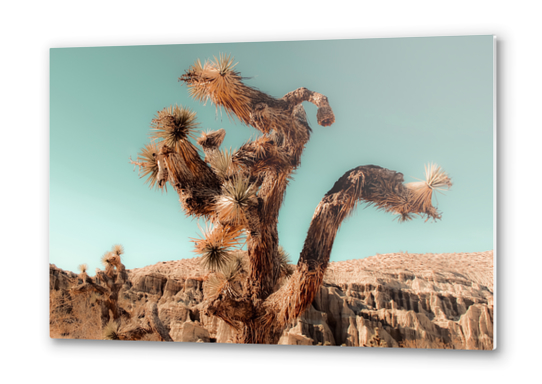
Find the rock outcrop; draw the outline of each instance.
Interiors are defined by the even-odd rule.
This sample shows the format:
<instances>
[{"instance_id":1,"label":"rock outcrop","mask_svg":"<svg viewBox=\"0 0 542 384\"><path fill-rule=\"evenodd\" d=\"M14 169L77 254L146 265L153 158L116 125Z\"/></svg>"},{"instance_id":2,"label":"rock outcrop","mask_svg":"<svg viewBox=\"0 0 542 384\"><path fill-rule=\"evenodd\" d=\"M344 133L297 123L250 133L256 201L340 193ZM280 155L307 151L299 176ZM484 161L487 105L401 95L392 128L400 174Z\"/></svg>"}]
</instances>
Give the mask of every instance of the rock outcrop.
<instances>
[{"instance_id":1,"label":"rock outcrop","mask_svg":"<svg viewBox=\"0 0 542 384\"><path fill-rule=\"evenodd\" d=\"M312 304L298 320L283 332L278 344L316 345L369 346L378 329L378 338L390 347L478 349L493 350L493 316L494 312L493 291L493 251L478 253L428 254L410 254L406 253L379 255L364 259L330 263L324 283ZM174 341L231 343L233 336L231 327L218 318L206 316L202 311L206 273L199 265L199 258L158 263L158 264L128 271L130 283L120 292L119 301L129 310L149 302L157 302L158 315ZM77 276L51 265L51 290L67 289Z\"/></svg>"}]
</instances>

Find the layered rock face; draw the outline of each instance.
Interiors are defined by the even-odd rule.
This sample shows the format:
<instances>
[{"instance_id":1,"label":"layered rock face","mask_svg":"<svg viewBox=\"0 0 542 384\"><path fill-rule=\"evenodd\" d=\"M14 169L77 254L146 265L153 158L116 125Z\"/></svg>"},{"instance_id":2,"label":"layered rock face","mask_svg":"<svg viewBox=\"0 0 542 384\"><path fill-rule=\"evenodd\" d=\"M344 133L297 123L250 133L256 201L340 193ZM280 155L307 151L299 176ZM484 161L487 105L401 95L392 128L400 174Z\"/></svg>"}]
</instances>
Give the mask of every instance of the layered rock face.
<instances>
[{"instance_id":1,"label":"layered rock face","mask_svg":"<svg viewBox=\"0 0 542 384\"><path fill-rule=\"evenodd\" d=\"M494 283L493 251L478 253L428 254L412 254L404 253L379 255L364 259L331 263L325 277L325 282L312 304L300 318L283 332L278 344L369 346L378 329L380 339L389 347L480 349L493 349L493 301ZM232 342L233 330L219 318L204 316L202 309L206 272L199 267L199 258L162 263L128 271L130 281L121 291L119 302L128 310L148 301L157 301L159 316L174 341L199 342ZM51 289L65 289L68 285L64 276L74 278L73 274L67 273L51 265Z\"/></svg>"},{"instance_id":2,"label":"layered rock face","mask_svg":"<svg viewBox=\"0 0 542 384\"><path fill-rule=\"evenodd\" d=\"M313 344L317 342L325 344L355 346L369 345L369 341L375 334L375 329L379 328L381 338L390 346L400 346L424 348L493 349L493 251L482 253L444 254L388 254L355 261L332 263L326 275L325 283L312 305L291 329L285 332L280 342L286 344Z\"/></svg>"}]
</instances>

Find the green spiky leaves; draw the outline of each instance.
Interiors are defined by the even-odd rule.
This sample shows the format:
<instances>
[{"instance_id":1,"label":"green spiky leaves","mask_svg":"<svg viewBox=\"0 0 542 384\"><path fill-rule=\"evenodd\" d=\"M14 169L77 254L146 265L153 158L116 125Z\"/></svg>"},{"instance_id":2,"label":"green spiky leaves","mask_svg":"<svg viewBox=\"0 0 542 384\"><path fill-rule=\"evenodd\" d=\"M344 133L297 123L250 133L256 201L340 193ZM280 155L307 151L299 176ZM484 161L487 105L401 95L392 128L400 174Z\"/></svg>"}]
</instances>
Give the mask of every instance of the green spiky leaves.
<instances>
[{"instance_id":1,"label":"green spiky leaves","mask_svg":"<svg viewBox=\"0 0 542 384\"><path fill-rule=\"evenodd\" d=\"M190 137L194 139L194 132L200 124L196 122L196 113L189 109L176 105L165 108L157 113L156 117L152 120L151 127L151 139L162 142L171 148L173 148L180 152L185 146L184 144Z\"/></svg>"}]
</instances>

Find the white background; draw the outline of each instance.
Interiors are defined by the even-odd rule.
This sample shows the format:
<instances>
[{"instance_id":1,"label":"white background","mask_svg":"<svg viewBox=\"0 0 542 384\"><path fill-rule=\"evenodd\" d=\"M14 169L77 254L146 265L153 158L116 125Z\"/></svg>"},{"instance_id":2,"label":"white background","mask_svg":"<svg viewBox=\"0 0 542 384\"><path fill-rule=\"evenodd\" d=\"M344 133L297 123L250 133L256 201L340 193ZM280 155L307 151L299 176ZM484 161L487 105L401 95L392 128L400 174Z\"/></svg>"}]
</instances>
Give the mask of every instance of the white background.
<instances>
[{"instance_id":1,"label":"white background","mask_svg":"<svg viewBox=\"0 0 542 384\"><path fill-rule=\"evenodd\" d=\"M537 381L540 358L538 284L540 273L540 177L534 166L540 166L541 95L540 10L538 1L370 1L313 1L298 5L291 1L260 2L240 1L153 1L103 1L81 2L52 0L37 2L3 2L1 7L0 38L0 109L2 182L1 186L2 260L0 274L2 302L0 321L2 329L0 371L3 382L111 382L115 380L134 383L166 380L207 382L302 381L329 382L349 379L359 382L425 381L452 382L489 382L504 379L531 382ZM498 349L490 352L456 351L382 350L375 349L181 344L51 340L48 336L48 247L49 107L48 48L55 47L324 39L462 35L495 34L498 38L498 120L498 287ZM355 70L355 63L343 63L345 70Z\"/></svg>"}]
</instances>

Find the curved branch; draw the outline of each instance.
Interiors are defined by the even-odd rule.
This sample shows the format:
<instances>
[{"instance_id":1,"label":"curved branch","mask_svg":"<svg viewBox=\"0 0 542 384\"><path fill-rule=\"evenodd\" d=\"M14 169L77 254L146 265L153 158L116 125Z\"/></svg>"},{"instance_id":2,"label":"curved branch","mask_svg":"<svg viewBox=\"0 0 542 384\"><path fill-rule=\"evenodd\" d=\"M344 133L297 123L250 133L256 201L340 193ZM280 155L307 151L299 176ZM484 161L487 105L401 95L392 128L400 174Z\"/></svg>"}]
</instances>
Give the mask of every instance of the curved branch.
<instances>
[{"instance_id":1,"label":"curved branch","mask_svg":"<svg viewBox=\"0 0 542 384\"><path fill-rule=\"evenodd\" d=\"M191 149L178 153L166 145L161 146L159 157L159 161L164 163L167 168L168 180L178 194L182 205L187 215L200 216L209 216L213 214L214 197L220 194L220 184L216 175L212 170L199 156L195 147L187 142L186 146Z\"/></svg>"},{"instance_id":2,"label":"curved branch","mask_svg":"<svg viewBox=\"0 0 542 384\"><path fill-rule=\"evenodd\" d=\"M140 168L141 177L149 175L147 181L151 187L157 186L161 189L165 188L166 182L169 181L179 196L181 204L187 215L202 216L211 216L212 210L208 208L212 206L214 197L220 193L220 183L216 174L200 157L197 148L185 137L173 146L166 145L164 141L150 143L141 151L136 161L131 159L130 163ZM219 132L218 135L210 135L209 140L204 140L203 149L209 149L214 138L215 143L225 136Z\"/></svg>"},{"instance_id":3,"label":"curved branch","mask_svg":"<svg viewBox=\"0 0 542 384\"><path fill-rule=\"evenodd\" d=\"M311 91L306 88L302 87L286 94L282 99L288 102L289 105L296 106L300 104L304 101L307 101L312 103L318 107L317 114L317 120L319 125L324 126L329 126L333 124L335 120L334 114L329 104L327 97L319 93Z\"/></svg>"},{"instance_id":4,"label":"curved branch","mask_svg":"<svg viewBox=\"0 0 542 384\"><path fill-rule=\"evenodd\" d=\"M262 321L267 324L273 324L275 319L279 326L283 326L291 320L300 316L312 302L323 281L324 274L327 268L332 247L338 230L342 222L355 208L359 201L364 201L386 211L399 214L403 217L412 213L417 214L425 214L436 219L440 217L432 205L422 212L419 206L413 203L415 196L408 188L403 185L403 174L373 165L356 167L345 173L335 184L318 205L313 216L299 261L296 270L287 283L267 299L264 304L265 312Z\"/></svg>"},{"instance_id":5,"label":"curved branch","mask_svg":"<svg viewBox=\"0 0 542 384\"><path fill-rule=\"evenodd\" d=\"M293 109L304 101L311 102L318 107L317 117L319 125L326 126L331 125L335 119L327 99L324 95L310 91L305 88L300 88L289 93L280 99L276 99L254 88L245 85L239 72L234 69L233 58L225 56L213 61L208 61L202 64L199 60L186 71L178 80L186 84L192 97L203 102L210 100L218 107L223 107L227 113L235 115L241 122L255 127L264 133L268 133L272 130L282 130L287 128Z\"/></svg>"}]
</instances>

